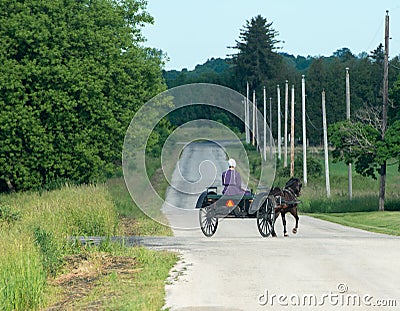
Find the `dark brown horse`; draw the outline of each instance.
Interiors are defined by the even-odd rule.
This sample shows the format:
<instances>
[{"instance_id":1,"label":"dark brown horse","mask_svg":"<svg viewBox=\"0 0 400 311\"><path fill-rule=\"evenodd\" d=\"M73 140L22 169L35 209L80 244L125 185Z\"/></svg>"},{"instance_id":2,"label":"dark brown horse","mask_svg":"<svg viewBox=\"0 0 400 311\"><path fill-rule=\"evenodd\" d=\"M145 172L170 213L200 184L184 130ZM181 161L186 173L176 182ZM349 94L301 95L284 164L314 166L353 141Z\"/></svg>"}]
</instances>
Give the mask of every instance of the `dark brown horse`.
<instances>
[{"instance_id":1,"label":"dark brown horse","mask_svg":"<svg viewBox=\"0 0 400 311\"><path fill-rule=\"evenodd\" d=\"M302 186L300 179L292 177L286 184L284 188L282 189L275 187L269 193L274 196L276 199L277 204L275 210L274 225L277 218L281 215L284 229L284 236L289 236L286 229L286 220L285 215L289 212L292 214L296 221L295 227L292 229L293 234L297 234L299 218L297 207L299 202L297 199L300 195L301 190ZM272 226L272 236L277 237L273 226Z\"/></svg>"}]
</instances>

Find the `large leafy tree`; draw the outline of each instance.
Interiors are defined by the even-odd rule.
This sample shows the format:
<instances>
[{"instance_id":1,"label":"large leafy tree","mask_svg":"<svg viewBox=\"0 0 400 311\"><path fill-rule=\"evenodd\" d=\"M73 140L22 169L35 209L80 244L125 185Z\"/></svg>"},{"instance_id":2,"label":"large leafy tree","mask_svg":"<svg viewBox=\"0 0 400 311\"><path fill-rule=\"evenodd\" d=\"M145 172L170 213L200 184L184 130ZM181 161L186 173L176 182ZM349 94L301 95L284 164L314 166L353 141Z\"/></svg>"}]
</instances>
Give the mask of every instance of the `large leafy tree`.
<instances>
[{"instance_id":1,"label":"large leafy tree","mask_svg":"<svg viewBox=\"0 0 400 311\"><path fill-rule=\"evenodd\" d=\"M243 89L247 80L252 88L259 92L269 81L278 78L282 64L282 57L277 53L279 41L277 38L279 33L272 27L273 22L268 22L266 18L262 17L260 14L250 20L246 21L246 24L240 33L239 40L236 40L236 44L233 48L239 52L232 55L232 61L236 77L236 82L239 87ZM273 85L276 85L274 81Z\"/></svg>"},{"instance_id":2,"label":"large leafy tree","mask_svg":"<svg viewBox=\"0 0 400 311\"><path fill-rule=\"evenodd\" d=\"M400 120L396 121L389 126L384 139L382 139L380 124L380 113L378 109L370 108L364 112L364 119L356 122L348 121L337 122L330 127L330 141L335 147L333 154L336 159L341 160L347 163L354 163L356 171L363 176L368 176L376 179L378 175L382 175L382 165L388 161L394 159L400 160ZM384 200L385 194L380 192L381 199Z\"/></svg>"},{"instance_id":3,"label":"large leafy tree","mask_svg":"<svg viewBox=\"0 0 400 311\"><path fill-rule=\"evenodd\" d=\"M115 164L119 163L124 133L135 111L145 102L164 88L161 72L163 58L160 52L142 47L141 26L152 22L152 18L144 11L146 3L142 0L57 0L51 1L31 0L25 1L5 0L0 2L0 142L0 182L18 190L33 188L57 178L65 178L80 182L88 182L103 178L112 172Z\"/></svg>"}]
</instances>

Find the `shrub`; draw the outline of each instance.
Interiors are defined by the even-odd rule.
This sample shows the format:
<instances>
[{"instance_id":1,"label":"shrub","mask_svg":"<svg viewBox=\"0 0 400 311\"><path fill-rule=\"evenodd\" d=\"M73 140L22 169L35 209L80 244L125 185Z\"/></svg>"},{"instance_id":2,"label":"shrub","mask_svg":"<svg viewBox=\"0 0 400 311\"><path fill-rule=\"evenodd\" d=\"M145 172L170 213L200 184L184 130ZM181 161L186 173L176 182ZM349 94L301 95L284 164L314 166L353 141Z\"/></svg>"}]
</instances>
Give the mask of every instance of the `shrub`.
<instances>
[{"instance_id":1,"label":"shrub","mask_svg":"<svg viewBox=\"0 0 400 311\"><path fill-rule=\"evenodd\" d=\"M34 230L34 239L40 250L42 260L42 264L44 269L50 275L54 277L63 263L63 253L59 244L56 240L53 234L48 232L37 226Z\"/></svg>"},{"instance_id":2,"label":"shrub","mask_svg":"<svg viewBox=\"0 0 400 311\"><path fill-rule=\"evenodd\" d=\"M310 156L307 156L307 173L308 177L315 178L322 176L323 170L322 164L321 164L319 160L314 157ZM299 155L295 157L294 167L295 165L294 176L301 178L303 177L303 157ZM285 168L281 168L281 166L276 166L280 169L277 169L277 175L282 177L286 177L286 178L290 177L290 165L289 165Z\"/></svg>"}]
</instances>

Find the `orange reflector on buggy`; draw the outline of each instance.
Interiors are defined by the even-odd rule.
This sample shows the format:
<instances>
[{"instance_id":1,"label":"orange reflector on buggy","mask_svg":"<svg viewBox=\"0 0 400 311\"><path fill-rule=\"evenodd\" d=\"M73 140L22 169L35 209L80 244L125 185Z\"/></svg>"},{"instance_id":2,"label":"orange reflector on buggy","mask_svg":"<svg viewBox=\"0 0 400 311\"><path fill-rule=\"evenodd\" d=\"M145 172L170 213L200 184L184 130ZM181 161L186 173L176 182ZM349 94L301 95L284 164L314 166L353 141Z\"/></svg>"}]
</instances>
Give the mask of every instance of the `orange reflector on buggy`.
<instances>
[{"instance_id":1,"label":"orange reflector on buggy","mask_svg":"<svg viewBox=\"0 0 400 311\"><path fill-rule=\"evenodd\" d=\"M228 200L225 205L227 206L225 207L234 207L235 205L233 201L232 200Z\"/></svg>"}]
</instances>

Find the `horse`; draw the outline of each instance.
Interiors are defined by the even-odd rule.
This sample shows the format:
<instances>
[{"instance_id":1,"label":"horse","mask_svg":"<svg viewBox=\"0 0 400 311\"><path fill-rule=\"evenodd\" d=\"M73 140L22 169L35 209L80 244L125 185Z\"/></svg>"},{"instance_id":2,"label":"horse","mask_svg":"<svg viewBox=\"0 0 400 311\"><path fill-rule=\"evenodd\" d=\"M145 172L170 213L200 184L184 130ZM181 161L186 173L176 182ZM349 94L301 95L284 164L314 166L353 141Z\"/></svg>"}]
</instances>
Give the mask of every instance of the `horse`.
<instances>
[{"instance_id":1,"label":"horse","mask_svg":"<svg viewBox=\"0 0 400 311\"><path fill-rule=\"evenodd\" d=\"M275 187L271 189L270 194L274 196L277 200L277 204L275 210L275 215L273 223L274 224L278 217L281 215L284 229L284 235L285 237L289 236L286 229L286 220L285 216L288 211L292 214L296 221L295 227L292 229L293 234L297 234L299 218L297 208L298 203L297 199L300 195L302 184L299 178L292 177L285 185L286 186L282 189ZM275 237L277 236L273 224L272 229L272 236Z\"/></svg>"}]
</instances>

